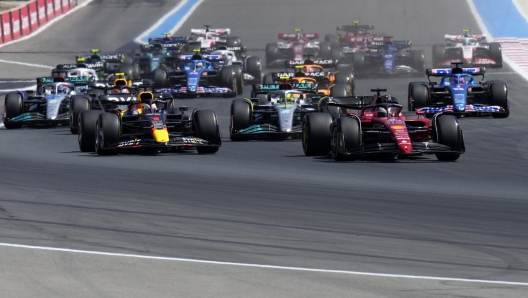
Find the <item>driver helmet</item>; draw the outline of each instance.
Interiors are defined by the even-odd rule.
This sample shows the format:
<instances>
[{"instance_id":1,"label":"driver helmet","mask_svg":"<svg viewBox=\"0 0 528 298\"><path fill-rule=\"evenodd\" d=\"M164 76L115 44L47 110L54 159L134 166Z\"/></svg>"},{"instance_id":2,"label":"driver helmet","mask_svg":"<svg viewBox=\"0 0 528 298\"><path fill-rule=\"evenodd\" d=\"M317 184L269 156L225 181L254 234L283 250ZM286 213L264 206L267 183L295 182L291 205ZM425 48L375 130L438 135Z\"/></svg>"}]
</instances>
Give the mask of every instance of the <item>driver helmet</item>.
<instances>
[{"instance_id":1,"label":"driver helmet","mask_svg":"<svg viewBox=\"0 0 528 298\"><path fill-rule=\"evenodd\" d=\"M460 77L459 79L459 83L462 84L466 84L466 81L464 77Z\"/></svg>"},{"instance_id":2,"label":"driver helmet","mask_svg":"<svg viewBox=\"0 0 528 298\"><path fill-rule=\"evenodd\" d=\"M61 85L61 87L60 85L57 91L59 93L67 93L71 90L70 89L69 87L65 85Z\"/></svg>"},{"instance_id":3,"label":"driver helmet","mask_svg":"<svg viewBox=\"0 0 528 298\"><path fill-rule=\"evenodd\" d=\"M318 68L316 67L309 67L308 70L308 72L317 72L318 70Z\"/></svg>"},{"instance_id":4,"label":"driver helmet","mask_svg":"<svg viewBox=\"0 0 528 298\"><path fill-rule=\"evenodd\" d=\"M466 46L471 44L471 38L464 38L462 42L464 46L465 45Z\"/></svg>"},{"instance_id":5,"label":"driver helmet","mask_svg":"<svg viewBox=\"0 0 528 298\"><path fill-rule=\"evenodd\" d=\"M270 101L274 104L280 101L280 94L274 93L273 92L270 96Z\"/></svg>"},{"instance_id":6,"label":"driver helmet","mask_svg":"<svg viewBox=\"0 0 528 298\"><path fill-rule=\"evenodd\" d=\"M458 84L458 80L457 77L451 77L450 79L450 83L453 84Z\"/></svg>"},{"instance_id":7,"label":"driver helmet","mask_svg":"<svg viewBox=\"0 0 528 298\"><path fill-rule=\"evenodd\" d=\"M85 71L83 74L83 76L90 77L93 75L88 71Z\"/></svg>"},{"instance_id":8,"label":"driver helmet","mask_svg":"<svg viewBox=\"0 0 528 298\"><path fill-rule=\"evenodd\" d=\"M213 39L213 35L209 34L207 34L206 37L206 39L212 40Z\"/></svg>"},{"instance_id":9,"label":"driver helmet","mask_svg":"<svg viewBox=\"0 0 528 298\"><path fill-rule=\"evenodd\" d=\"M383 107L379 107L377 117L387 117L387 109L386 109Z\"/></svg>"},{"instance_id":10,"label":"driver helmet","mask_svg":"<svg viewBox=\"0 0 528 298\"><path fill-rule=\"evenodd\" d=\"M203 67L203 63L202 62L198 62L197 64L196 62L196 69L202 69Z\"/></svg>"},{"instance_id":11,"label":"driver helmet","mask_svg":"<svg viewBox=\"0 0 528 298\"><path fill-rule=\"evenodd\" d=\"M293 94L291 93L287 93L285 97L286 101L287 102L291 102L295 101L295 98Z\"/></svg>"},{"instance_id":12,"label":"driver helmet","mask_svg":"<svg viewBox=\"0 0 528 298\"><path fill-rule=\"evenodd\" d=\"M136 115L138 114L142 114L143 112L143 104L139 103L137 104L135 104L130 107L130 114Z\"/></svg>"}]
</instances>

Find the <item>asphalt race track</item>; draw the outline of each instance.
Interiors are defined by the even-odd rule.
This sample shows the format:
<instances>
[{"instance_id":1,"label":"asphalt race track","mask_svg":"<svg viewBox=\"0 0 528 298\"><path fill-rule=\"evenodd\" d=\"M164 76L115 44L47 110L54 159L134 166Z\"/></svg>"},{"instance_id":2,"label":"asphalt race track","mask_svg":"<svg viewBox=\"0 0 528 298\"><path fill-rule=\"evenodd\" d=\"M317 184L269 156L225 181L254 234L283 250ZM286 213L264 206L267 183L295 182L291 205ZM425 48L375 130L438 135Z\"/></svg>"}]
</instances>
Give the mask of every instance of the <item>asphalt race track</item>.
<instances>
[{"instance_id":1,"label":"asphalt race track","mask_svg":"<svg viewBox=\"0 0 528 298\"><path fill-rule=\"evenodd\" d=\"M65 128L0 130L0 242L7 243L128 254L319 269L377 273L373 276L331 272L317 272L82 254L0 246L0 287L8 297L176 297L477 297L527 297L528 285L408 278L399 275L528 283L528 159L526 81L507 67L489 71L488 79L501 79L509 84L512 115L507 119L469 118L461 120L468 151L455 163L442 163L431 157L392 161L364 161L336 163L331 159L304 157L300 141L232 143L228 137L230 98L181 100L182 105L216 110L224 138L220 151L214 155L183 154L98 156L79 152L76 138ZM397 1L233 0L205 0L176 35L187 35L190 28L206 24L230 28L250 49L263 49L266 42L275 40L278 32L302 28L306 32L333 33L336 26L358 19L396 37L410 40L430 56L432 43L442 42L443 35L467 28L479 31L465 1L401 0ZM71 14L33 39L0 48L0 59L51 65L71 60L75 54L96 47L107 52L133 48L132 40L173 7L177 1L98 1ZM369 93L370 88L385 87L404 103L410 78L357 80L357 94ZM50 73L48 69L1 63L0 88L17 88L19 83L2 82L8 79L29 79ZM31 52L37 48L41 53L13 54L17 51ZM377 276L390 273L401 277ZM263 50L251 53L263 57Z\"/></svg>"}]
</instances>

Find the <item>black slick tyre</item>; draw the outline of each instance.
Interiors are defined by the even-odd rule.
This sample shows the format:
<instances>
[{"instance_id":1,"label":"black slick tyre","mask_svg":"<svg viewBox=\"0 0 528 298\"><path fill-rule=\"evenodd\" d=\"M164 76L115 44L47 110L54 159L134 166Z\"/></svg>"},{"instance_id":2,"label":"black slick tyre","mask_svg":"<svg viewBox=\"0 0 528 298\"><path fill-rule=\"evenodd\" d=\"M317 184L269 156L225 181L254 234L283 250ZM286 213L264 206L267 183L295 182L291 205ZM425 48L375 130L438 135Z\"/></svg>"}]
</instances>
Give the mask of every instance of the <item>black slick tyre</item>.
<instances>
[{"instance_id":1,"label":"black slick tyre","mask_svg":"<svg viewBox=\"0 0 528 298\"><path fill-rule=\"evenodd\" d=\"M270 72L269 74L266 74L263 78L263 84L274 84L274 81L273 76Z\"/></svg>"},{"instance_id":2,"label":"black slick tyre","mask_svg":"<svg viewBox=\"0 0 528 298\"><path fill-rule=\"evenodd\" d=\"M335 122L333 126L331 148L333 157L335 161L349 160L354 159L344 154L348 150L352 150L360 147L361 143L361 134L360 127L359 123L357 119L344 117L340 117L335 120Z\"/></svg>"},{"instance_id":3,"label":"black slick tyre","mask_svg":"<svg viewBox=\"0 0 528 298\"><path fill-rule=\"evenodd\" d=\"M445 46L441 44L434 44L432 49L433 65L433 67L438 67L441 62L445 60Z\"/></svg>"},{"instance_id":4,"label":"black slick tyre","mask_svg":"<svg viewBox=\"0 0 528 298\"><path fill-rule=\"evenodd\" d=\"M427 87L421 84L415 84L417 83L410 85L410 111L414 111L420 108L427 107L429 103L429 92Z\"/></svg>"},{"instance_id":5,"label":"black slick tyre","mask_svg":"<svg viewBox=\"0 0 528 298\"><path fill-rule=\"evenodd\" d=\"M237 91L237 95L241 95L243 92L244 84L243 75L243 71L241 66L239 65L234 65L232 66L234 73L234 77L236 80Z\"/></svg>"},{"instance_id":6,"label":"black slick tyre","mask_svg":"<svg viewBox=\"0 0 528 298\"><path fill-rule=\"evenodd\" d=\"M437 143L448 146L453 150L461 150L461 132L456 117L452 115L441 115L436 119L437 139ZM456 152L447 152L443 153L434 153L439 161L454 161L460 158L460 153Z\"/></svg>"},{"instance_id":7,"label":"black slick tyre","mask_svg":"<svg viewBox=\"0 0 528 298\"><path fill-rule=\"evenodd\" d=\"M251 75L256 79L254 80L260 82L262 78L262 67L261 63L260 58L253 56L251 56L247 58L246 63L246 72Z\"/></svg>"},{"instance_id":8,"label":"black slick tyre","mask_svg":"<svg viewBox=\"0 0 528 298\"><path fill-rule=\"evenodd\" d=\"M155 69L153 73L154 87L159 88L161 88L166 87L167 81L167 73L165 70L161 69L157 68L159 69Z\"/></svg>"},{"instance_id":9,"label":"black slick tyre","mask_svg":"<svg viewBox=\"0 0 528 298\"><path fill-rule=\"evenodd\" d=\"M215 153L218 151L221 144L221 139L218 126L216 114L211 110L199 110L194 113L194 128L196 137L208 141L212 145L218 145L216 146L210 146L196 147L197 152L200 154L210 154Z\"/></svg>"},{"instance_id":10,"label":"black slick tyre","mask_svg":"<svg viewBox=\"0 0 528 298\"><path fill-rule=\"evenodd\" d=\"M339 83L341 84L337 84L331 87L330 92L330 97L334 97L338 98L343 97L348 97L350 94L349 89L349 85L347 84Z\"/></svg>"},{"instance_id":11,"label":"black slick tyre","mask_svg":"<svg viewBox=\"0 0 528 298\"><path fill-rule=\"evenodd\" d=\"M102 111L89 110L80 112L78 120L78 137L79 149L83 152L95 152L96 125L98 116Z\"/></svg>"},{"instance_id":12,"label":"black slick tyre","mask_svg":"<svg viewBox=\"0 0 528 298\"><path fill-rule=\"evenodd\" d=\"M231 141L246 141L248 138L245 136L240 136L235 133L250 126L252 122L252 111L250 103L245 100L236 99L232 101L231 108L231 120L232 126L230 132L230 137Z\"/></svg>"},{"instance_id":13,"label":"black slick tyre","mask_svg":"<svg viewBox=\"0 0 528 298\"><path fill-rule=\"evenodd\" d=\"M304 116L302 131L302 145L305 156L326 156L330 151L330 147L332 135L330 130L330 126L332 122L332 117L327 113L309 113Z\"/></svg>"},{"instance_id":14,"label":"black slick tyre","mask_svg":"<svg viewBox=\"0 0 528 298\"><path fill-rule=\"evenodd\" d=\"M503 107L506 111L502 113L492 113L492 118L505 118L509 117L510 112L509 108L508 91L506 83L502 81L497 80L490 83L490 99L491 105Z\"/></svg>"},{"instance_id":15,"label":"black slick tyre","mask_svg":"<svg viewBox=\"0 0 528 298\"><path fill-rule=\"evenodd\" d=\"M6 94L4 104L5 110L4 121L4 125L6 129L17 129L22 127L22 124L18 122L9 122L9 120L13 118L21 115L24 111L23 106L22 95L17 92L13 92Z\"/></svg>"},{"instance_id":16,"label":"black slick tyre","mask_svg":"<svg viewBox=\"0 0 528 298\"><path fill-rule=\"evenodd\" d=\"M84 95L75 95L71 97L70 108L70 122L69 124L71 133L73 134L77 134L78 132L78 121L79 115L82 111L89 110L90 110L90 100Z\"/></svg>"},{"instance_id":17,"label":"black slick tyre","mask_svg":"<svg viewBox=\"0 0 528 298\"><path fill-rule=\"evenodd\" d=\"M489 55L491 59L495 60L496 63L494 67L498 68L502 68L503 61L502 56L502 51L501 44L497 42L493 42L489 43Z\"/></svg>"},{"instance_id":18,"label":"black slick tyre","mask_svg":"<svg viewBox=\"0 0 528 298\"><path fill-rule=\"evenodd\" d=\"M109 146L116 146L120 139L120 123L118 115L111 113L102 113L98 115L98 119L96 125L96 139L95 150L98 155L114 155L118 154L118 148L112 148Z\"/></svg>"},{"instance_id":19,"label":"black slick tyre","mask_svg":"<svg viewBox=\"0 0 528 298\"><path fill-rule=\"evenodd\" d=\"M266 46L265 54L266 56L266 63L267 67L271 67L273 62L274 62L278 59L279 55L279 51L277 45L274 43L268 43Z\"/></svg>"}]
</instances>

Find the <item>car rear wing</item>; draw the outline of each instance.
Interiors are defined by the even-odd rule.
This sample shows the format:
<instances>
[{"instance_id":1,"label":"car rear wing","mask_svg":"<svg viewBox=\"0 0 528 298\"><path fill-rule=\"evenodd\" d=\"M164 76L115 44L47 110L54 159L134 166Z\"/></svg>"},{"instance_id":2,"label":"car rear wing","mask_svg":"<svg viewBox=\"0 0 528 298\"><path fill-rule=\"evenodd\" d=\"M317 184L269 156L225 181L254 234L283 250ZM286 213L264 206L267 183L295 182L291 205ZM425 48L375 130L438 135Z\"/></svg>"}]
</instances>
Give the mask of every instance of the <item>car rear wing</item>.
<instances>
[{"instance_id":1,"label":"car rear wing","mask_svg":"<svg viewBox=\"0 0 528 298\"><path fill-rule=\"evenodd\" d=\"M190 33L194 35L205 36L206 33L212 33L215 35L220 36L225 35L229 35L231 30L230 28L215 28L197 29L193 28Z\"/></svg>"},{"instance_id":2,"label":"car rear wing","mask_svg":"<svg viewBox=\"0 0 528 298\"><path fill-rule=\"evenodd\" d=\"M372 101L372 96L353 96L349 97L333 97L329 100L321 103L328 106L335 106L346 109L354 109L358 110L362 108L367 105L370 105Z\"/></svg>"},{"instance_id":3,"label":"car rear wing","mask_svg":"<svg viewBox=\"0 0 528 298\"><path fill-rule=\"evenodd\" d=\"M319 38L319 34L317 33L302 33L304 34L294 33L289 34L287 33L279 33L278 36L279 39L287 40L291 39L295 39L299 37L305 39L314 39Z\"/></svg>"},{"instance_id":4,"label":"car rear wing","mask_svg":"<svg viewBox=\"0 0 528 298\"><path fill-rule=\"evenodd\" d=\"M214 62L222 61L225 58L221 55L200 55L203 60ZM181 55L177 56L180 61L201 60L202 59L193 59L196 55Z\"/></svg>"},{"instance_id":5,"label":"car rear wing","mask_svg":"<svg viewBox=\"0 0 528 298\"><path fill-rule=\"evenodd\" d=\"M484 67L475 67L471 68L442 68L432 69L430 68L426 69L426 75L429 77L441 77L450 74L461 74L480 75L484 76L486 71Z\"/></svg>"},{"instance_id":6,"label":"car rear wing","mask_svg":"<svg viewBox=\"0 0 528 298\"><path fill-rule=\"evenodd\" d=\"M484 34L466 35L468 36L462 35L451 35L447 34L443 37L448 41L452 41L455 42L460 41L465 38L469 38L474 39L477 41L485 40L486 39L486 35Z\"/></svg>"},{"instance_id":7,"label":"car rear wing","mask_svg":"<svg viewBox=\"0 0 528 298\"><path fill-rule=\"evenodd\" d=\"M236 53L245 53L247 50L248 49L244 46L229 47L227 46L216 46L218 47L213 47L212 46L211 51L220 50L225 50L232 51Z\"/></svg>"},{"instance_id":8,"label":"car rear wing","mask_svg":"<svg viewBox=\"0 0 528 298\"><path fill-rule=\"evenodd\" d=\"M324 68L331 68L336 66L337 64L337 60L325 59L318 59L312 60L308 59L306 60L286 60L285 62L285 66L287 69L291 68L295 68L296 66L303 65L318 65L323 67Z\"/></svg>"},{"instance_id":9,"label":"car rear wing","mask_svg":"<svg viewBox=\"0 0 528 298\"><path fill-rule=\"evenodd\" d=\"M104 69L105 65L105 63L103 62L98 62L94 63L87 63L67 64L58 64L56 67L57 70L62 69L70 69L81 68L100 69Z\"/></svg>"},{"instance_id":10,"label":"car rear wing","mask_svg":"<svg viewBox=\"0 0 528 298\"><path fill-rule=\"evenodd\" d=\"M148 41L149 44L165 44L167 41L167 44L176 43L183 44L187 43L190 39L189 37L182 36L178 37L171 37L170 41L163 38L149 38Z\"/></svg>"},{"instance_id":11,"label":"car rear wing","mask_svg":"<svg viewBox=\"0 0 528 298\"><path fill-rule=\"evenodd\" d=\"M375 28L374 26L370 25L363 25L355 24L353 25L343 25L339 27L336 28L337 31L356 32L354 31L363 30L374 30Z\"/></svg>"}]
</instances>

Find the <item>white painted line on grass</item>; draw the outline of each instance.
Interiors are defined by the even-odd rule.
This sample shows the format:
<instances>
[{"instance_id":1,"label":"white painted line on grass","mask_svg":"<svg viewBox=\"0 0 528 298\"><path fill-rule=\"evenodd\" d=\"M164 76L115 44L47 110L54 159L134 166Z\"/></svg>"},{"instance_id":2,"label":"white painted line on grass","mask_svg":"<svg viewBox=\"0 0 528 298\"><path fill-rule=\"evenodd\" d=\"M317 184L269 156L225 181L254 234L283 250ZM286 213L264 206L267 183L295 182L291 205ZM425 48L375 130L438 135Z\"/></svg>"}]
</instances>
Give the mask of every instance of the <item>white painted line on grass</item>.
<instances>
[{"instance_id":1,"label":"white painted line on grass","mask_svg":"<svg viewBox=\"0 0 528 298\"><path fill-rule=\"evenodd\" d=\"M16 64L19 65L27 66L40 68L53 69L54 67L52 66L39 64L35 64L22 62L15 61L5 60L0 59L0 63Z\"/></svg>"},{"instance_id":2,"label":"white painted line on grass","mask_svg":"<svg viewBox=\"0 0 528 298\"><path fill-rule=\"evenodd\" d=\"M0 243L0 246L18 248L41 250L61 252L108 256L119 257L135 258L153 260L196 263L216 265L234 266L243 267L269 269L323 273L353 275L394 278L398 278L424 280L447 281L474 283L496 284L505 285L528 286L528 282L515 282L491 280L485 280L426 276L405 275L395 274L374 273L366 272L339 270L333 270L309 268L269 265L242 263L226 262L194 259L151 256L131 254L115 253L60 248L24 245L5 243Z\"/></svg>"},{"instance_id":3,"label":"white painted line on grass","mask_svg":"<svg viewBox=\"0 0 528 298\"><path fill-rule=\"evenodd\" d=\"M86 0L85 2L77 6L65 13L61 15L56 17L52 20L48 22L44 25L40 27L35 31L31 33L16 40L11 41L0 45L0 48L22 41L27 40L39 34L48 28L55 23L77 10L86 6L94 0Z\"/></svg>"},{"instance_id":4,"label":"white painted line on grass","mask_svg":"<svg viewBox=\"0 0 528 298\"><path fill-rule=\"evenodd\" d=\"M147 37L154 31L164 24L167 20L175 14L187 4L190 0L182 0L177 6L161 18L154 24L145 31L138 36L134 41L138 43L147 43L143 39ZM176 32L194 11L204 0L198 0L193 6L178 22L172 29L168 31L172 36Z\"/></svg>"}]
</instances>

